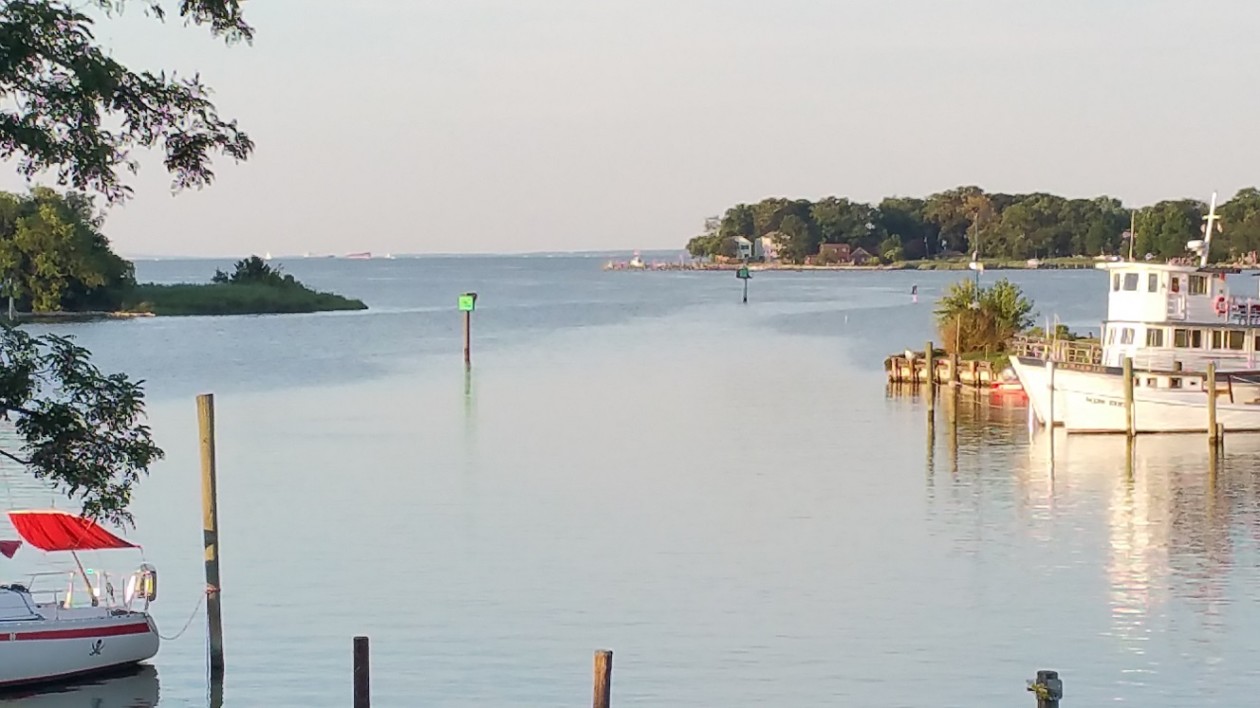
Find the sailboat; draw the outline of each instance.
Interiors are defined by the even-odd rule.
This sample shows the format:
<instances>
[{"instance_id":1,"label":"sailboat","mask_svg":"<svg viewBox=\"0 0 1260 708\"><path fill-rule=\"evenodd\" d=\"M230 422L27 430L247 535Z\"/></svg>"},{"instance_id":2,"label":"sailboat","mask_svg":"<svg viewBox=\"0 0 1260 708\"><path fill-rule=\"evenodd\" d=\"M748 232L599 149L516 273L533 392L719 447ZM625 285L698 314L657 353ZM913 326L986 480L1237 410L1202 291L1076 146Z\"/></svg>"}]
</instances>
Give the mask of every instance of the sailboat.
<instances>
[{"instance_id":1,"label":"sailboat","mask_svg":"<svg viewBox=\"0 0 1260 708\"><path fill-rule=\"evenodd\" d=\"M89 519L58 510L16 510L7 514L21 540L3 541L4 556L12 558L24 543L49 553L67 553L74 559L77 572L71 573L65 590L35 588L37 581L66 577L64 572L31 574L28 582L0 585L0 688L54 682L111 671L146 661L157 654L160 642L155 622L147 610L157 596L157 571L145 562L125 580L120 597L108 574L85 569L77 554L81 551L140 549L137 545L121 538ZM80 583L84 594L75 593Z\"/></svg>"}]
</instances>

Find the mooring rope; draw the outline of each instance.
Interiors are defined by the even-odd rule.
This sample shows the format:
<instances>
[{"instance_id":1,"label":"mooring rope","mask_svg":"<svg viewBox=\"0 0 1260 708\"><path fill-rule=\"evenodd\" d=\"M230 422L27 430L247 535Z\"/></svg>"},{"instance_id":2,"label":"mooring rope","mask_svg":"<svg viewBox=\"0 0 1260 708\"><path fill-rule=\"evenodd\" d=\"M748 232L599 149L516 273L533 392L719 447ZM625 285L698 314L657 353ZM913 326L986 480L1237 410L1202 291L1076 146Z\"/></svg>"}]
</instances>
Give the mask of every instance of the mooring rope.
<instances>
[{"instance_id":1,"label":"mooring rope","mask_svg":"<svg viewBox=\"0 0 1260 708\"><path fill-rule=\"evenodd\" d=\"M163 635L159 632L157 633L160 638L165 641L174 641L178 639L187 631L198 614L204 601L206 595L211 591L208 587L206 593L203 593L194 609L188 619L179 632L171 636L167 636Z\"/></svg>"}]
</instances>

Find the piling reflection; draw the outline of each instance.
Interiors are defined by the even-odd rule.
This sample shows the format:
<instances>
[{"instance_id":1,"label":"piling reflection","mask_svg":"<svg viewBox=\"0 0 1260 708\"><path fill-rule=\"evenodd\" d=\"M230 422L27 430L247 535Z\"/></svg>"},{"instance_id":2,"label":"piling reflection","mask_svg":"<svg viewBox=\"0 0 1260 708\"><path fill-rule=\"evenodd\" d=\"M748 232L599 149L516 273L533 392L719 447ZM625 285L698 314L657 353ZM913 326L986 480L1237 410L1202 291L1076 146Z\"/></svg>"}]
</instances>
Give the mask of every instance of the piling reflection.
<instances>
[{"instance_id":1,"label":"piling reflection","mask_svg":"<svg viewBox=\"0 0 1260 708\"><path fill-rule=\"evenodd\" d=\"M156 668L148 664L89 680L28 690L0 692L0 705L20 705L24 708L152 708L159 705L160 685Z\"/></svg>"},{"instance_id":2,"label":"piling reflection","mask_svg":"<svg viewBox=\"0 0 1260 708\"><path fill-rule=\"evenodd\" d=\"M1224 616L1231 602L1231 585L1251 582L1254 564L1241 561L1260 551L1260 488L1252 471L1260 464L1260 435L1233 435L1219 453L1196 436L1160 435L1128 437L1075 435L1028 426L1025 407L966 390L945 393L944 439L950 460L950 484L943 489L938 479L929 487L929 512L936 529L980 554L980 537L1002 527L1023 536L1023 542L1040 548L1071 543L1097 548L1098 553L1083 553L1078 563L1103 560L1110 621L1109 637L1135 657L1135 664L1155 664L1147 655L1151 632L1168 630L1182 613L1194 618L1191 632L1209 656L1227 632ZM931 469L937 436L932 431L927 462ZM1101 523L1103 534L1090 531ZM890 389L890 399L902 395Z\"/></svg>"}]
</instances>

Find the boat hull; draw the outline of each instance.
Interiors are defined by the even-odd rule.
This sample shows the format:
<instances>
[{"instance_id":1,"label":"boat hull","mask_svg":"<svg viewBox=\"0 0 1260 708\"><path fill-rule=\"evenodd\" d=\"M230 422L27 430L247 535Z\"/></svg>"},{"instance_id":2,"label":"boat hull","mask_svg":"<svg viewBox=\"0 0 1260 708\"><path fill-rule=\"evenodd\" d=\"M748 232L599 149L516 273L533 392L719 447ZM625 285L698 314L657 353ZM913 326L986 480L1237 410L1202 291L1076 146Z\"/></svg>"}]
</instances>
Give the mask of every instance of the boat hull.
<instances>
[{"instance_id":1,"label":"boat hull","mask_svg":"<svg viewBox=\"0 0 1260 708\"><path fill-rule=\"evenodd\" d=\"M76 678L115 670L151 659L159 651L160 639L152 619L144 613L131 612L115 616L102 616L79 619L51 619L0 622L0 688L64 681Z\"/></svg>"},{"instance_id":2,"label":"boat hull","mask_svg":"<svg viewBox=\"0 0 1260 708\"><path fill-rule=\"evenodd\" d=\"M1069 432L1086 433L1125 433L1128 429L1123 375L1121 369L1103 368L1085 370L1063 367L1049 367L1045 361L1012 356L1012 366L1020 377L1036 417L1044 424L1060 425ZM1147 388L1139 386L1134 388L1133 421L1135 433L1208 432L1207 391L1201 390ZM1235 400L1229 401L1218 394L1216 420L1227 432L1260 432L1260 405L1245 402L1260 399L1260 390L1253 384L1232 384L1228 394Z\"/></svg>"}]
</instances>

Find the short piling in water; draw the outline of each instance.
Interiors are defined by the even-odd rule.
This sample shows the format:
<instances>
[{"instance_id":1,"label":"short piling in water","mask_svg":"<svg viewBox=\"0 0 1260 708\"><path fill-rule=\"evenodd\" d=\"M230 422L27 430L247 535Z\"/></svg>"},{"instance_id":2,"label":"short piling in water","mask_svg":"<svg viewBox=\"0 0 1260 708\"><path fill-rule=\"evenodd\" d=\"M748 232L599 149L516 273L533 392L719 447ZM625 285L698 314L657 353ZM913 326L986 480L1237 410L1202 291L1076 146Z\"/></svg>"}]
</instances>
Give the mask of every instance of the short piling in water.
<instances>
[{"instance_id":1,"label":"short piling in water","mask_svg":"<svg viewBox=\"0 0 1260 708\"><path fill-rule=\"evenodd\" d=\"M222 629L220 575L220 561L217 516L217 480L214 405L213 394L200 394L197 399L200 444L203 514L203 541L209 650L209 665L211 681L221 680L224 672L224 653Z\"/></svg>"},{"instance_id":2,"label":"short piling in water","mask_svg":"<svg viewBox=\"0 0 1260 708\"><path fill-rule=\"evenodd\" d=\"M1207 403L1207 431L1209 444L1215 446L1219 441L1219 433L1217 421L1217 400L1216 369L1215 362L1208 362L1206 370L1206 389L1208 398Z\"/></svg>"},{"instance_id":3,"label":"short piling in water","mask_svg":"<svg viewBox=\"0 0 1260 708\"><path fill-rule=\"evenodd\" d=\"M595 652L594 659L594 673L593 708L609 708L611 699L612 650L600 650Z\"/></svg>"},{"instance_id":4,"label":"short piling in water","mask_svg":"<svg viewBox=\"0 0 1260 708\"><path fill-rule=\"evenodd\" d=\"M936 383L935 370L934 347L932 342L928 341L925 346L925 388L928 407L929 411L935 410L935 389Z\"/></svg>"},{"instance_id":5,"label":"short piling in water","mask_svg":"<svg viewBox=\"0 0 1260 708\"><path fill-rule=\"evenodd\" d=\"M1130 437L1134 436L1136 432L1135 425L1134 402L1134 384L1133 363L1131 357L1125 357L1123 361L1123 373L1124 399L1126 422L1126 434Z\"/></svg>"},{"instance_id":6,"label":"short piling in water","mask_svg":"<svg viewBox=\"0 0 1260 708\"><path fill-rule=\"evenodd\" d=\"M1063 687L1057 671L1047 670L1038 670L1034 680L1028 682L1028 690L1036 695L1037 703L1037 708L1058 708L1063 694Z\"/></svg>"},{"instance_id":7,"label":"short piling in water","mask_svg":"<svg viewBox=\"0 0 1260 708\"><path fill-rule=\"evenodd\" d=\"M365 636L356 636L353 640L353 708L370 708L370 661L369 638Z\"/></svg>"}]
</instances>

